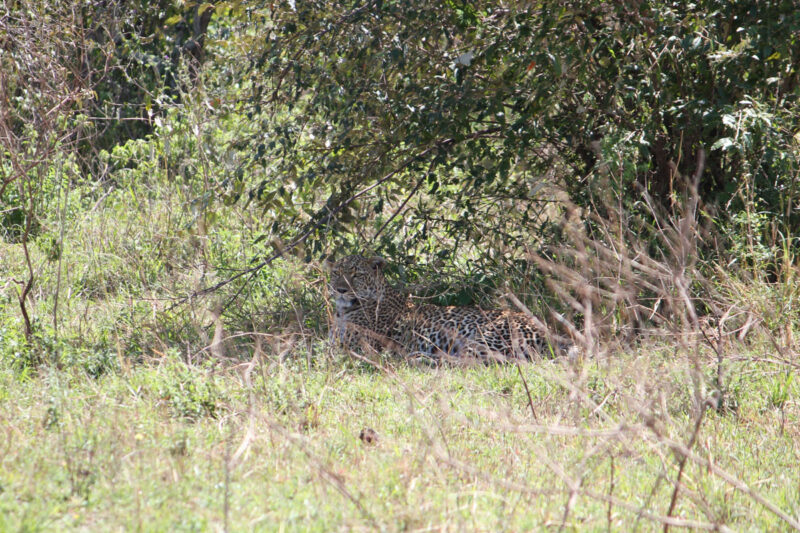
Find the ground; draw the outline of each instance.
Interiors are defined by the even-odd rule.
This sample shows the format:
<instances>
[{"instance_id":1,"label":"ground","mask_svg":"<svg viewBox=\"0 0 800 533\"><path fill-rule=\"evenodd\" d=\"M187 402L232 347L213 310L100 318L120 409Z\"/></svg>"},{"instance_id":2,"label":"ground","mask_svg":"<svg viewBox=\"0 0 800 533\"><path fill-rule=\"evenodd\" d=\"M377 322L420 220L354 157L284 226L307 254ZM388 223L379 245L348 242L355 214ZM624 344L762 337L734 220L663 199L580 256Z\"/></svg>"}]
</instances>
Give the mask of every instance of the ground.
<instances>
[{"instance_id":1,"label":"ground","mask_svg":"<svg viewBox=\"0 0 800 533\"><path fill-rule=\"evenodd\" d=\"M413 367L390 357L372 364L320 348L312 359L299 352L280 361L266 358L253 363L186 366L176 357L123 368L95 379L80 372L43 368L36 374L21 374L5 367L0 374L0 393L5 444L0 459L0 530L167 531L228 530L523 530L564 527L576 530L660 530L665 520L694 527L726 526L738 530L776 530L790 527L776 512L797 520L800 510L800 437L798 387L780 367L759 361L767 353L751 347L747 355L724 362L731 381L721 409L706 411L684 469L674 511L668 512L681 457L698 419L690 360L675 357L669 349L622 354L573 366L564 360L470 367ZM712 354L702 353L701 395L717 369ZM736 487L737 481L746 484L755 496Z\"/></svg>"}]
</instances>

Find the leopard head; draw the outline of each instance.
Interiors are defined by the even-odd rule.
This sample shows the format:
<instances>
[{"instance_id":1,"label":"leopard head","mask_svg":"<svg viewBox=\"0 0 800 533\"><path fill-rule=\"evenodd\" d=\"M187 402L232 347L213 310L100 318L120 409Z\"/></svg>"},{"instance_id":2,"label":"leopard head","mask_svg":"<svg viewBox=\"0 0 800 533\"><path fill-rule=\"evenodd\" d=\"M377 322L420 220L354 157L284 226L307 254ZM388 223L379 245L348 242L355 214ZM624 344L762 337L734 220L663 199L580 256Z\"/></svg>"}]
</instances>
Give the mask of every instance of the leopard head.
<instances>
[{"instance_id":1,"label":"leopard head","mask_svg":"<svg viewBox=\"0 0 800 533\"><path fill-rule=\"evenodd\" d=\"M383 272L386 262L384 258L376 257L367 258L362 256L351 255L334 262L326 261L326 269L330 272L329 292L339 311L347 311L366 304L375 303L381 300L386 290L386 282Z\"/></svg>"}]
</instances>

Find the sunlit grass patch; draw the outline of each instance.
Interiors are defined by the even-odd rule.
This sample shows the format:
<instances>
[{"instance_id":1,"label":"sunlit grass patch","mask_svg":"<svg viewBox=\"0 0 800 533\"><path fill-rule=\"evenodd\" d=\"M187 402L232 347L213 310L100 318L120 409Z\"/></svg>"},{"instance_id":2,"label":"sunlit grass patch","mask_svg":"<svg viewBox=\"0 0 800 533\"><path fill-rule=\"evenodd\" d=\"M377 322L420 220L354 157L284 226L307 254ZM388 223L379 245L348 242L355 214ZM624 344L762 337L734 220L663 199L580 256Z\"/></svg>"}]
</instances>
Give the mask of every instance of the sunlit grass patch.
<instances>
[{"instance_id":1,"label":"sunlit grass patch","mask_svg":"<svg viewBox=\"0 0 800 533\"><path fill-rule=\"evenodd\" d=\"M515 365L418 367L389 359L382 360L383 371L324 354L309 368L303 356L280 362L265 359L236 367L187 365L174 359L90 379L82 372L45 369L25 380L3 367L4 421L10 441L2 461L0 504L5 529L101 529L128 528L190 530L199 528L260 529L424 528L521 529L555 526L596 529L660 528L673 492L678 458L670 443L686 444L697 416L684 389L692 386L684 361L670 360L666 351L663 356L620 355L608 361L590 361L579 369L563 361L521 364L531 401ZM730 474L790 516L798 512L798 405L792 400L782 404L784 412L774 405L772 387L781 375L761 376L755 363L740 360L730 368L739 373L740 403L736 412L708 411L692 453L701 459L688 461L672 520L676 524L772 529L785 526L774 514L716 473L716 468ZM797 398L797 383L788 384L791 398Z\"/></svg>"}]
</instances>

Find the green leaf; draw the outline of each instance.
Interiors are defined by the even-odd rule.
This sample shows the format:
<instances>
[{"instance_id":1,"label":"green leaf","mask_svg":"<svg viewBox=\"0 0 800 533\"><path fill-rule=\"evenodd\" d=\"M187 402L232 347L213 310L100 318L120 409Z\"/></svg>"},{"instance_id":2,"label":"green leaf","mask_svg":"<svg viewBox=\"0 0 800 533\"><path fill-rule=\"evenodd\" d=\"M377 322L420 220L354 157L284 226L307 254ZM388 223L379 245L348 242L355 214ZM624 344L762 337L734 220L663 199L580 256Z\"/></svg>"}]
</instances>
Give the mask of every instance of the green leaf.
<instances>
[{"instance_id":1,"label":"green leaf","mask_svg":"<svg viewBox=\"0 0 800 533\"><path fill-rule=\"evenodd\" d=\"M198 15L203 16L204 12L210 9L215 9L215 5L211 3L207 2L203 4L202 4L198 10Z\"/></svg>"},{"instance_id":2,"label":"green leaf","mask_svg":"<svg viewBox=\"0 0 800 533\"><path fill-rule=\"evenodd\" d=\"M724 125L729 126L727 127L735 128L737 123L737 119L734 115L726 114L722 116L722 121Z\"/></svg>"},{"instance_id":3,"label":"green leaf","mask_svg":"<svg viewBox=\"0 0 800 533\"><path fill-rule=\"evenodd\" d=\"M727 137L723 137L714 142L711 147L712 151L716 150L720 150L725 151L734 146L734 142L731 138Z\"/></svg>"}]
</instances>

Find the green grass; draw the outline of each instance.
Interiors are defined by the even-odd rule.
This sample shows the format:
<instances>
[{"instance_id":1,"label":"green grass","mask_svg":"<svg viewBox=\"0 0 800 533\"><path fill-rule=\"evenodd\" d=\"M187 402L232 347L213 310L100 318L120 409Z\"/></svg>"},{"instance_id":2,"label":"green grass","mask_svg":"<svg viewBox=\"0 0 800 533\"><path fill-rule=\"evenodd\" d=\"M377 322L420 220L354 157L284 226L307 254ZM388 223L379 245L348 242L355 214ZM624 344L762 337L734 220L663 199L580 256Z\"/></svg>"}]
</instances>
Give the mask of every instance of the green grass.
<instances>
[{"instance_id":1,"label":"green grass","mask_svg":"<svg viewBox=\"0 0 800 533\"><path fill-rule=\"evenodd\" d=\"M740 530L784 530L800 517L800 382L793 378L798 359L775 363L790 356L795 320L791 307L794 284L764 285L728 282L731 302L747 301L766 327L758 332L788 346L779 357L763 338L746 347L729 343L724 362L724 394L719 409L700 410L703 400L713 396L718 361L707 349L651 345L573 366L564 360L537 362L515 365L432 368L387 358L373 365L315 344L312 356L298 339L324 337L326 287L313 267L288 257L207 297L172 305L189 294L225 278L271 253L264 215L254 207L234 209L220 204L208 209L206 229L199 228L191 203L203 190L151 168L148 143L128 144L114 174L117 186L102 195L89 184L73 188L63 220L58 209L41 210L41 230L29 245L36 283L27 301L35 338L26 341L16 295L28 272L20 243L0 238L0 531L441 530L525 531L545 529L639 531L661 530L673 497L680 466L700 413L704 413L684 467L672 519L676 526L717 526ZM210 355L206 349L216 333L231 336L225 357ZM231 300L220 322L214 321L214 308ZM376 432L376 443L358 438L366 428ZM248 332L257 332L262 344L248 345Z\"/></svg>"},{"instance_id":2,"label":"green grass","mask_svg":"<svg viewBox=\"0 0 800 533\"><path fill-rule=\"evenodd\" d=\"M616 356L576 368L563 361L522 364L536 419L516 366L417 367L387 358L378 367L319 349L310 366L300 352L281 361L262 355L252 364L185 365L176 353L138 367L121 363L118 370L94 379L73 367L61 371L47 365L26 376L4 364L0 378L0 418L5 440L0 458L0 531L74 530L113 531L284 530L520 530L556 528L599 530L660 530L674 489L679 457L668 443L687 443L695 421L690 363L668 350ZM736 410L706 412L693 451L698 459L687 461L674 516L682 520L722 525L739 530L776 530L790 527L763 505L722 479L716 469L724 470L791 517L800 516L800 446L798 384L768 365L751 360L760 350L751 348L747 358L727 365ZM367 427L377 432L377 443L364 443L358 436ZM711 372L713 360L701 359Z\"/></svg>"}]
</instances>

